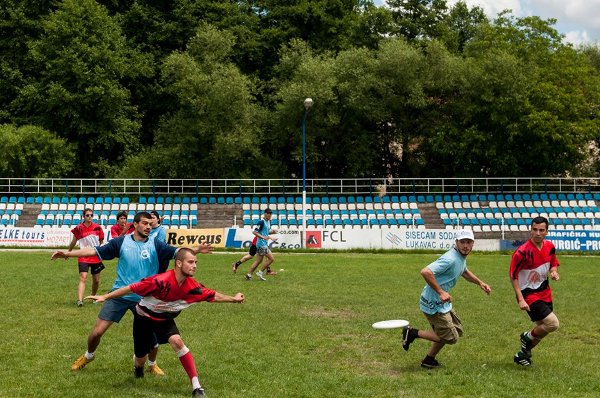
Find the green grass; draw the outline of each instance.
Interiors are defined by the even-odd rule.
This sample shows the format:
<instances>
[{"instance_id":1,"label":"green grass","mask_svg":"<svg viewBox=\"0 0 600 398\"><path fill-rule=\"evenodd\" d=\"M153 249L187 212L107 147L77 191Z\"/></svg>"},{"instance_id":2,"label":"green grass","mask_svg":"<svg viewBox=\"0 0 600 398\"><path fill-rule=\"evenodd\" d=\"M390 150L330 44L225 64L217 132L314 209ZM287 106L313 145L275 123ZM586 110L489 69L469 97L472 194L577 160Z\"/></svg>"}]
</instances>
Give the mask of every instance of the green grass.
<instances>
[{"instance_id":1,"label":"green grass","mask_svg":"<svg viewBox=\"0 0 600 398\"><path fill-rule=\"evenodd\" d=\"M418 366L429 345L421 339L413 343L409 352L402 351L399 330L373 330L370 325L378 320L404 318L420 329L427 325L418 308L418 298L424 283L418 270L436 258L436 254L381 254L353 253L305 254L276 253L276 269L286 269L266 282L244 282L242 274L232 275L229 266L241 253L199 256L198 280L224 293L244 292L248 301L243 305L200 303L184 311L177 319L184 341L193 353L203 385L209 397L539 397L596 397L600 388L600 328L598 322L597 278L600 262L598 257L560 256L562 281L553 284L556 311L562 327L534 349L534 367L520 368L511 361L518 348L518 334L529 327L528 317L517 308L508 279L509 255L471 254L468 266L495 289L490 297L462 279L452 292L455 307L465 326L465 336L457 345L445 347L438 357L444 368L428 371ZM50 262L50 252L0 252L0 302L3 309L0 327L0 397L182 397L191 395L188 379L170 346L161 346L158 360L167 377L135 380L132 375L131 314L107 332L97 352L97 359L77 374L70 371L71 362L84 352L87 335L94 324L100 306L88 303L81 309L75 307L77 276L75 260ZM110 261L102 276L101 290L109 289L114 278L115 263ZM247 270L248 262L239 271Z\"/></svg>"}]
</instances>

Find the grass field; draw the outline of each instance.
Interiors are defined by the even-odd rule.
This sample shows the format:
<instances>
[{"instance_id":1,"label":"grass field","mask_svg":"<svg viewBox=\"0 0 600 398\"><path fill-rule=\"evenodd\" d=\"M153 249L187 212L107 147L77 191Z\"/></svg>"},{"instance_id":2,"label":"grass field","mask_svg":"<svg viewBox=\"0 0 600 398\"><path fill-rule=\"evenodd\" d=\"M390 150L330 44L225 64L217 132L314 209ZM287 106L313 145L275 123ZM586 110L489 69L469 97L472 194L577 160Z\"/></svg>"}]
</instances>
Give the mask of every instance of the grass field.
<instances>
[{"instance_id":1,"label":"grass field","mask_svg":"<svg viewBox=\"0 0 600 398\"><path fill-rule=\"evenodd\" d=\"M456 345L446 347L437 358L444 366L431 372L418 366L429 345L423 340L416 341L408 352L401 350L399 330L372 330L371 323L386 319L406 318L419 329L427 326L418 308L418 298L424 283L418 271L438 256L434 254L277 254L276 269L286 269L266 282L244 281L241 274L233 275L228 265L241 253L218 253L199 257L198 281L224 293L245 292L248 301L243 305L200 303L184 311L177 319L183 338L194 355L202 383L209 397L598 397L600 389L600 330L597 291L600 257L561 256L561 282L554 282L555 311L561 321L561 329L546 339L534 351L534 366L524 369L512 363L512 356L518 349L518 334L529 327L528 317L517 309L507 275L509 255L473 253L468 259L469 268L495 289L490 297L462 279L452 292L455 306L465 326L465 337ZM3 309L0 327L0 397L186 397L191 391L186 374L169 346L162 346L158 360L167 377L132 378L131 314L107 332L97 352L97 359L77 374L70 371L71 362L85 351L86 338L96 318L100 306L88 303L82 308L75 307L77 275L76 260L50 262L50 252L14 252L0 252L0 302ZM111 261L102 274L102 292L113 285L115 262Z\"/></svg>"}]
</instances>

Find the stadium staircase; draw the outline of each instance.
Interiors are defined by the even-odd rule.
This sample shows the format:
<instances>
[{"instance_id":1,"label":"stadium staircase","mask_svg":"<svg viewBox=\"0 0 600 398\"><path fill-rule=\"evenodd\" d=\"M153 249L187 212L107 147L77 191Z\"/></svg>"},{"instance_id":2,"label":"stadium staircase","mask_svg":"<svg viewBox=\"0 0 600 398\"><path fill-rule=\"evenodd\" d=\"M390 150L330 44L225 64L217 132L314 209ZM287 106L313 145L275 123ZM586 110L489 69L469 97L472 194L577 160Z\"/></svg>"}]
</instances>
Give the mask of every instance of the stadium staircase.
<instances>
[{"instance_id":1,"label":"stadium staircase","mask_svg":"<svg viewBox=\"0 0 600 398\"><path fill-rule=\"evenodd\" d=\"M36 222L37 217L41 210L42 206L41 204L24 204L23 211L17 222L16 227L34 227Z\"/></svg>"},{"instance_id":2,"label":"stadium staircase","mask_svg":"<svg viewBox=\"0 0 600 398\"><path fill-rule=\"evenodd\" d=\"M239 227L243 227L242 210L242 204L204 204L198 207L198 223L197 228L221 228L225 227L228 228L236 225ZM234 219L236 223L234 225Z\"/></svg>"},{"instance_id":3,"label":"stadium staircase","mask_svg":"<svg viewBox=\"0 0 600 398\"><path fill-rule=\"evenodd\" d=\"M422 218L424 222L428 229L445 229L445 226L439 212L434 203L424 202L426 203L418 203L418 208Z\"/></svg>"}]
</instances>

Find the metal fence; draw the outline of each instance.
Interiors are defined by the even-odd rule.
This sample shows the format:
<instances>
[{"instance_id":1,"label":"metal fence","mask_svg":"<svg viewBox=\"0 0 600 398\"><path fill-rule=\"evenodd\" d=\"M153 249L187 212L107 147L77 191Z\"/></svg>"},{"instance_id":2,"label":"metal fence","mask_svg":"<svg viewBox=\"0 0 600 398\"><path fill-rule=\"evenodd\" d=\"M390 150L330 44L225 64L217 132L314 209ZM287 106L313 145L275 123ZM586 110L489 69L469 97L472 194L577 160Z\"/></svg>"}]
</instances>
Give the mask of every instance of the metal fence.
<instances>
[{"instance_id":1,"label":"metal fence","mask_svg":"<svg viewBox=\"0 0 600 398\"><path fill-rule=\"evenodd\" d=\"M302 193L302 179L80 179L74 178L56 179L0 178L0 195L7 196L69 195L78 196L119 195L140 196L163 195L202 196L224 195L231 196L262 195L298 195ZM390 195L398 194L405 195L459 194L482 193L511 193L576 192L589 193L600 192L600 177L562 178L520 177L516 178L426 178L420 179L398 178L368 178L306 179L307 195L375 195L383 191Z\"/></svg>"}]
</instances>

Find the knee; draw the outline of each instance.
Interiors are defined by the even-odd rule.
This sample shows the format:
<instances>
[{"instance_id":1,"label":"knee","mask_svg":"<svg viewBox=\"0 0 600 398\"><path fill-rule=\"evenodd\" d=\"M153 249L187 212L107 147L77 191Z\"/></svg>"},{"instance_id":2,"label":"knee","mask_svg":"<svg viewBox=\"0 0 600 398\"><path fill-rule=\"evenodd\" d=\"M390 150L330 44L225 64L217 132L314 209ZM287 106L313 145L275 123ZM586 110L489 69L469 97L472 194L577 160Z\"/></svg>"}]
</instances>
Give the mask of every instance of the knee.
<instances>
[{"instance_id":1,"label":"knee","mask_svg":"<svg viewBox=\"0 0 600 398\"><path fill-rule=\"evenodd\" d=\"M184 342L183 341L179 335L174 335L169 338L169 342L172 348L177 352L184 348L185 346Z\"/></svg>"},{"instance_id":2,"label":"knee","mask_svg":"<svg viewBox=\"0 0 600 398\"><path fill-rule=\"evenodd\" d=\"M84 283L87 281L87 273L80 273L80 281Z\"/></svg>"},{"instance_id":3,"label":"knee","mask_svg":"<svg viewBox=\"0 0 600 398\"><path fill-rule=\"evenodd\" d=\"M555 317L552 319L550 319L546 322L544 322L543 326L546 332L549 333L554 332L558 330L560 325L559 320Z\"/></svg>"}]
</instances>

